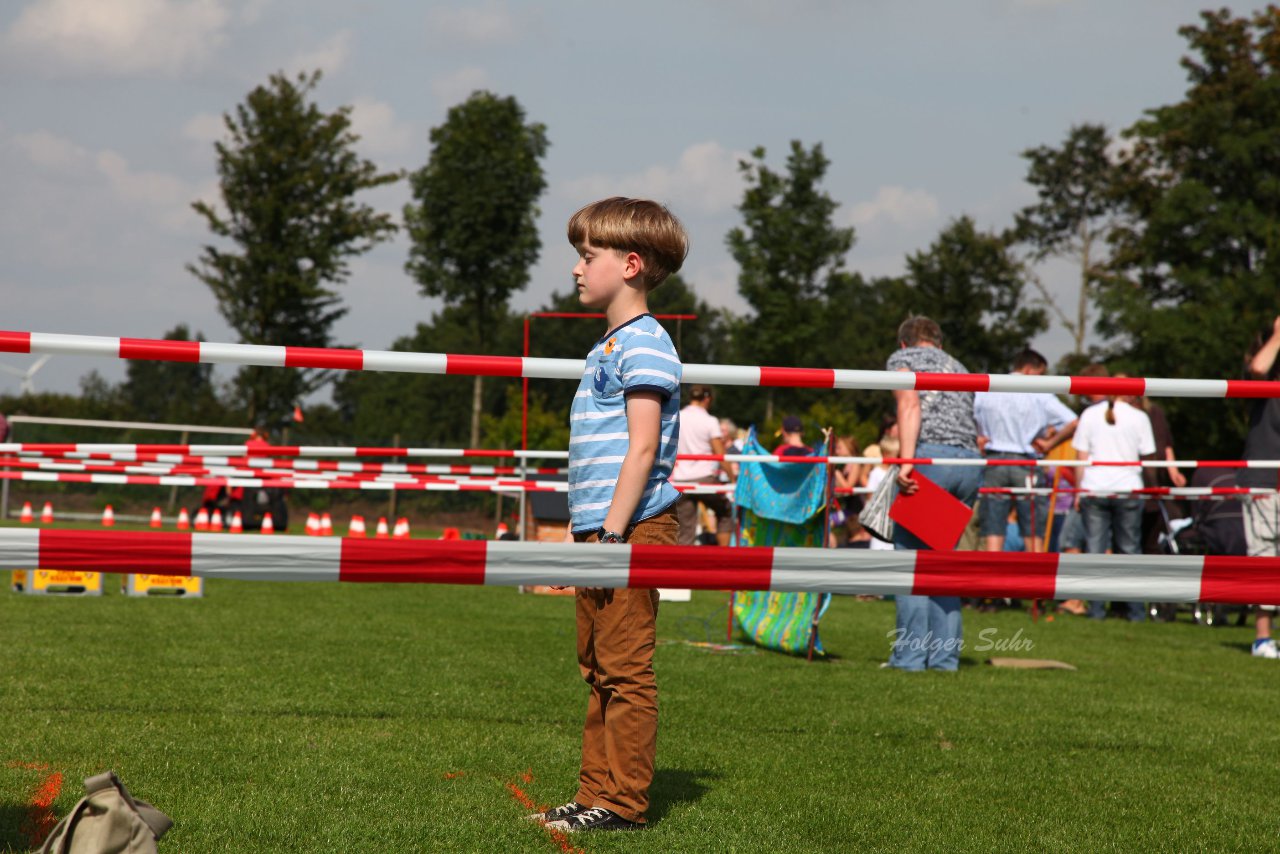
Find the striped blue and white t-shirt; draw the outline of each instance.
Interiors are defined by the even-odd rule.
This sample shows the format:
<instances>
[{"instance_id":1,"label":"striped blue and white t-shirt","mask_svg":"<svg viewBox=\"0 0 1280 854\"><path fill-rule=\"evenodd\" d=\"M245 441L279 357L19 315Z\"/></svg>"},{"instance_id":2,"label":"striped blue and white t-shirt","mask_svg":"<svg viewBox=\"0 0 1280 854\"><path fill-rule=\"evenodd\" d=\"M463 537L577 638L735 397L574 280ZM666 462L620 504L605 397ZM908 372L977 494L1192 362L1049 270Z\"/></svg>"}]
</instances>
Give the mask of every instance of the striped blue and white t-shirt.
<instances>
[{"instance_id":1,"label":"striped blue and white t-shirt","mask_svg":"<svg viewBox=\"0 0 1280 854\"><path fill-rule=\"evenodd\" d=\"M677 501L680 495L668 482L677 455L682 365L670 337L653 316L645 313L611 331L598 341L588 355L582 380L571 407L569 458L569 506L573 533L591 532L602 527L613 499L614 491L629 444L625 396L628 392L651 391L663 396L660 443L648 485L631 520L632 524L663 512Z\"/></svg>"}]
</instances>

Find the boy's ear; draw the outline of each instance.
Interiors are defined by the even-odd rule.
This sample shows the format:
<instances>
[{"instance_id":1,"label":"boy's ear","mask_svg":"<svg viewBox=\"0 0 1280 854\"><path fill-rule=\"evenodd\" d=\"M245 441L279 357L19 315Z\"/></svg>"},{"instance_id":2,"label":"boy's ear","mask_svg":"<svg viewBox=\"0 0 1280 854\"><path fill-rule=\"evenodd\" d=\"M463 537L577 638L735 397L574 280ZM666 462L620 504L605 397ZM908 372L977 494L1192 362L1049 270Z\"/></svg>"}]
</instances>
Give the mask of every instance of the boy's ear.
<instances>
[{"instance_id":1,"label":"boy's ear","mask_svg":"<svg viewBox=\"0 0 1280 854\"><path fill-rule=\"evenodd\" d=\"M641 277L644 267L644 262L642 257L637 252L628 252L624 258L624 269L623 274L626 279L631 280Z\"/></svg>"}]
</instances>

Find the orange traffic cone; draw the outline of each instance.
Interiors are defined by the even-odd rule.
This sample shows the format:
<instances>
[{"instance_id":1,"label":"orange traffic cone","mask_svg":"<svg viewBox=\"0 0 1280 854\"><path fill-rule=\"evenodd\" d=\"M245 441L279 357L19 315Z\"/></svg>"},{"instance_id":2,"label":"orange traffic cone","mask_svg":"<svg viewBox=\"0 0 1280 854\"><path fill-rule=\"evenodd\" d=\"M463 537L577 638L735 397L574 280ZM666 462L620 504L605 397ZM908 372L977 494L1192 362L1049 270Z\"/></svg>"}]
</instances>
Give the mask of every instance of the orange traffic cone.
<instances>
[{"instance_id":1,"label":"orange traffic cone","mask_svg":"<svg viewBox=\"0 0 1280 854\"><path fill-rule=\"evenodd\" d=\"M350 520L347 537L366 537L366 526L364 518L359 515L353 515Z\"/></svg>"},{"instance_id":2,"label":"orange traffic cone","mask_svg":"<svg viewBox=\"0 0 1280 854\"><path fill-rule=\"evenodd\" d=\"M375 538L384 539L389 537L389 532L387 522L385 517L380 517L378 521L375 534Z\"/></svg>"},{"instance_id":3,"label":"orange traffic cone","mask_svg":"<svg viewBox=\"0 0 1280 854\"><path fill-rule=\"evenodd\" d=\"M102 527L113 527L115 520L112 505L108 504L104 509L102 516Z\"/></svg>"},{"instance_id":4,"label":"orange traffic cone","mask_svg":"<svg viewBox=\"0 0 1280 854\"><path fill-rule=\"evenodd\" d=\"M407 518L402 517L396 521L393 533L394 539L406 539L410 538L410 527Z\"/></svg>"},{"instance_id":5,"label":"orange traffic cone","mask_svg":"<svg viewBox=\"0 0 1280 854\"><path fill-rule=\"evenodd\" d=\"M154 508L150 518L150 527L157 529L163 527L163 520L161 511L159 507Z\"/></svg>"},{"instance_id":6,"label":"orange traffic cone","mask_svg":"<svg viewBox=\"0 0 1280 854\"><path fill-rule=\"evenodd\" d=\"M194 527L196 531L209 531L209 514L202 506L198 511L195 518Z\"/></svg>"},{"instance_id":7,"label":"orange traffic cone","mask_svg":"<svg viewBox=\"0 0 1280 854\"><path fill-rule=\"evenodd\" d=\"M42 524L50 524L54 522L54 514L51 502L45 502L42 509L40 520Z\"/></svg>"},{"instance_id":8,"label":"orange traffic cone","mask_svg":"<svg viewBox=\"0 0 1280 854\"><path fill-rule=\"evenodd\" d=\"M241 512L237 510L232 516L229 528L229 533L243 533L243 521Z\"/></svg>"},{"instance_id":9,"label":"orange traffic cone","mask_svg":"<svg viewBox=\"0 0 1280 854\"><path fill-rule=\"evenodd\" d=\"M305 533L309 536L315 536L319 535L320 529L320 523L318 515L313 511L308 515L305 527Z\"/></svg>"},{"instance_id":10,"label":"orange traffic cone","mask_svg":"<svg viewBox=\"0 0 1280 854\"><path fill-rule=\"evenodd\" d=\"M320 522L320 534L323 536L332 536L333 532L333 528L331 516L327 511L321 515Z\"/></svg>"},{"instance_id":11,"label":"orange traffic cone","mask_svg":"<svg viewBox=\"0 0 1280 854\"><path fill-rule=\"evenodd\" d=\"M180 509L177 522L177 529L181 531L190 530L191 524L189 513L185 507Z\"/></svg>"},{"instance_id":12,"label":"orange traffic cone","mask_svg":"<svg viewBox=\"0 0 1280 854\"><path fill-rule=\"evenodd\" d=\"M209 530L215 532L221 532L224 526L222 514L220 510L215 508L210 516Z\"/></svg>"},{"instance_id":13,"label":"orange traffic cone","mask_svg":"<svg viewBox=\"0 0 1280 854\"><path fill-rule=\"evenodd\" d=\"M20 523L25 524L31 524L34 520L34 513L30 502L24 502L20 516Z\"/></svg>"},{"instance_id":14,"label":"orange traffic cone","mask_svg":"<svg viewBox=\"0 0 1280 854\"><path fill-rule=\"evenodd\" d=\"M459 529L455 527L447 527L443 530L441 540L461 540L461 535Z\"/></svg>"},{"instance_id":15,"label":"orange traffic cone","mask_svg":"<svg viewBox=\"0 0 1280 854\"><path fill-rule=\"evenodd\" d=\"M261 534L269 535L274 533L274 525L270 512L264 514L261 525Z\"/></svg>"}]
</instances>

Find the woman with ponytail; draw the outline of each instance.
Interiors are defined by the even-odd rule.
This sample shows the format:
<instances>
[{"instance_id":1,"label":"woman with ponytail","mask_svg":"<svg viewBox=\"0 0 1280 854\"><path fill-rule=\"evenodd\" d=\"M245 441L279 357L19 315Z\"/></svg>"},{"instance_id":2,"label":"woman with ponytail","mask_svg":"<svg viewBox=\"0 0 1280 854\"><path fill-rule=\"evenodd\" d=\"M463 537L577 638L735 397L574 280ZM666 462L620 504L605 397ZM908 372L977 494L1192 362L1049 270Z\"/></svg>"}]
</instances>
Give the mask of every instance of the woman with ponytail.
<instances>
[{"instance_id":1,"label":"woman with ponytail","mask_svg":"<svg viewBox=\"0 0 1280 854\"><path fill-rule=\"evenodd\" d=\"M1088 553L1140 554L1143 499L1130 494L1108 495L1104 493L1130 493L1143 487L1141 469L1136 466L1085 467L1080 486L1086 491L1080 500L1080 512L1083 517ZM1074 440L1078 458L1083 461L1132 462L1153 457L1156 447L1150 419L1145 412L1131 405L1121 395L1102 396L1081 415ZM1143 602L1128 602L1128 615L1131 622L1146 619ZM1106 615L1104 601L1091 601L1088 616L1102 620ZM1104 366L1091 367L1087 375L1103 377L1108 375Z\"/></svg>"}]
</instances>

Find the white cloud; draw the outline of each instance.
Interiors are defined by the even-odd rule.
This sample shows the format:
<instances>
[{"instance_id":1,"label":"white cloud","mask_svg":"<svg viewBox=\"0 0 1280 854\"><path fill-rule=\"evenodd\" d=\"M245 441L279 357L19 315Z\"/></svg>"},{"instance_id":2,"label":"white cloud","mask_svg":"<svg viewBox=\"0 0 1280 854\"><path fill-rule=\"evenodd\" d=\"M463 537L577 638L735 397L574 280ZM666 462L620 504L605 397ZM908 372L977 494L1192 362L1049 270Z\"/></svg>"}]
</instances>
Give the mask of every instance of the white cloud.
<instances>
[{"instance_id":1,"label":"white cloud","mask_svg":"<svg viewBox=\"0 0 1280 854\"><path fill-rule=\"evenodd\" d=\"M92 73L123 76L154 72L176 73L205 65L223 42L230 12L220 0L38 0L25 7L2 37L4 50L30 68L55 76Z\"/></svg>"},{"instance_id":2,"label":"white cloud","mask_svg":"<svg viewBox=\"0 0 1280 854\"><path fill-rule=\"evenodd\" d=\"M404 153L410 148L413 135L412 128L396 118L393 108L385 102L369 98L357 98L352 104L351 123L353 132L360 137L360 146L372 155L395 155Z\"/></svg>"},{"instance_id":3,"label":"white cloud","mask_svg":"<svg viewBox=\"0 0 1280 854\"><path fill-rule=\"evenodd\" d=\"M728 150L718 142L708 141L691 145L683 151L674 165L658 164L639 172L620 176L594 175L567 182L564 193L577 199L596 198L614 195L652 198L670 205L679 213L686 212L709 215L730 211L740 201L744 186L737 163L748 154Z\"/></svg>"},{"instance_id":4,"label":"white cloud","mask_svg":"<svg viewBox=\"0 0 1280 854\"><path fill-rule=\"evenodd\" d=\"M493 2L465 6L437 7L429 11L427 17L428 38L442 45L473 47L511 43L515 40L520 28L506 5Z\"/></svg>"},{"instance_id":5,"label":"white cloud","mask_svg":"<svg viewBox=\"0 0 1280 854\"><path fill-rule=\"evenodd\" d=\"M243 0L238 17L240 22L247 25L256 24L273 0Z\"/></svg>"},{"instance_id":6,"label":"white cloud","mask_svg":"<svg viewBox=\"0 0 1280 854\"><path fill-rule=\"evenodd\" d=\"M222 115L210 113L200 113L191 117L182 127L181 132L183 137L203 146L207 146L223 138L226 134L225 120Z\"/></svg>"},{"instance_id":7,"label":"white cloud","mask_svg":"<svg viewBox=\"0 0 1280 854\"><path fill-rule=\"evenodd\" d=\"M940 210L939 200L927 191L920 189L911 189L893 185L881 187L873 200L856 204L849 208L844 218L850 224L859 227L888 223L900 228L913 229L929 223L938 217Z\"/></svg>"},{"instance_id":8,"label":"white cloud","mask_svg":"<svg viewBox=\"0 0 1280 854\"><path fill-rule=\"evenodd\" d=\"M469 66L439 77L433 78L430 84L434 96L443 106L448 107L463 101L476 90L491 88L492 83L486 69L475 66Z\"/></svg>"},{"instance_id":9,"label":"white cloud","mask_svg":"<svg viewBox=\"0 0 1280 854\"><path fill-rule=\"evenodd\" d=\"M58 186L73 183L85 206L96 207L115 218L126 210L172 233L188 233L194 231L196 216L189 206L202 188L191 182L169 173L133 169L122 155L109 149L92 152L67 139L45 130L13 135L10 141L21 157L41 172L39 180Z\"/></svg>"},{"instance_id":10,"label":"white cloud","mask_svg":"<svg viewBox=\"0 0 1280 854\"><path fill-rule=\"evenodd\" d=\"M48 173L61 177L67 177L86 170L90 163L90 156L87 150L66 139L44 130L40 130L29 134L17 134L12 138L15 145L33 165Z\"/></svg>"},{"instance_id":11,"label":"white cloud","mask_svg":"<svg viewBox=\"0 0 1280 854\"><path fill-rule=\"evenodd\" d=\"M150 212L159 224L173 230L182 230L193 224L196 216L189 206L194 197L194 190L190 184L171 174L153 171L136 171L131 169L126 159L115 151L103 150L96 155L95 164L100 175L105 179L110 190L123 204Z\"/></svg>"},{"instance_id":12,"label":"white cloud","mask_svg":"<svg viewBox=\"0 0 1280 854\"><path fill-rule=\"evenodd\" d=\"M309 72L318 69L327 75L332 75L344 67L350 54L351 31L345 29L336 33L330 38L315 48L295 55L284 67L299 72Z\"/></svg>"}]
</instances>

